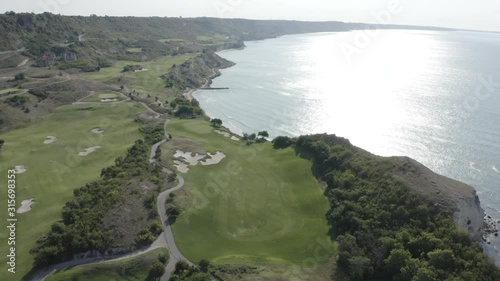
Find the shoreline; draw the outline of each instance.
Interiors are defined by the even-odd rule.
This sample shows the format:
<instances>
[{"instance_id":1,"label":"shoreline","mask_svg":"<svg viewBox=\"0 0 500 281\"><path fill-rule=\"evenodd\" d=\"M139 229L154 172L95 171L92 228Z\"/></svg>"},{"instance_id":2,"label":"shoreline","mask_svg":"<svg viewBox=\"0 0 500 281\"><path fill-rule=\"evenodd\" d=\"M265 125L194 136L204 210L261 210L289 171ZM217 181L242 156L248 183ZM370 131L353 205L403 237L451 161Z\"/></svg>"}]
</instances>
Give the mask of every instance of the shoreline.
<instances>
[{"instance_id":1,"label":"shoreline","mask_svg":"<svg viewBox=\"0 0 500 281\"><path fill-rule=\"evenodd\" d=\"M496 221L492 219L485 211L484 214L483 221L479 222L484 225L481 228L479 241L476 240L483 250L485 254L491 258L497 265L500 265L500 256L498 250L495 246L498 242L498 236L499 228L496 223L500 224L500 220ZM213 74L204 79L207 81L200 87L195 89L188 89L183 94L184 97L190 101L195 100L194 93L201 89L210 88L213 79L222 75L220 69L228 68L234 66L235 62L230 62L233 64L219 69L212 69ZM231 135L241 138L241 136L226 126L222 126L223 129ZM206 119L210 119L213 117L208 116L204 110L203 115ZM454 219L457 227L462 228L458 222ZM474 240L472 233L468 232L470 238ZM479 202L479 207L484 211L484 209ZM476 188L471 186L476 192L478 192ZM232 49L226 49L223 51L234 50ZM454 179L444 176L447 178L452 180ZM456 213L452 216L455 217ZM200 108L203 109L200 104ZM245 48L241 48L240 50Z\"/></svg>"},{"instance_id":2,"label":"shoreline","mask_svg":"<svg viewBox=\"0 0 500 281\"><path fill-rule=\"evenodd\" d=\"M222 75L220 71L222 69L228 68L233 66L236 64L233 62L229 62L231 63L227 66L220 68L212 68L212 74L205 78L205 83L201 86L197 88L193 89L187 88L182 95L189 101L195 100L194 93L199 90L202 89L209 89L212 84L214 79ZM205 114L204 115L205 117L209 117ZM218 56L217 52L215 54Z\"/></svg>"}]
</instances>

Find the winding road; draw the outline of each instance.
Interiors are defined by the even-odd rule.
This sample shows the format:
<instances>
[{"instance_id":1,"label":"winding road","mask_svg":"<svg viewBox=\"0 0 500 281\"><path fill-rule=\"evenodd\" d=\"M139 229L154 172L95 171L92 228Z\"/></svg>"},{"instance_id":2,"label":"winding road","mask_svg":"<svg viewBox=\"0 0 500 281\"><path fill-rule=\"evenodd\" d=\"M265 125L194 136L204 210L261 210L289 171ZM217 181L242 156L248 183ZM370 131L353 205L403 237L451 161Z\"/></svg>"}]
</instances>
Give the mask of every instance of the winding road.
<instances>
[{"instance_id":1,"label":"winding road","mask_svg":"<svg viewBox=\"0 0 500 281\"><path fill-rule=\"evenodd\" d=\"M182 259L191 265L195 265L184 257L177 247L170 223L169 223L165 205L167 197L172 193L182 188L185 182L183 177L177 175L178 184L174 187L165 191L158 195L157 204L157 210L159 214L163 229L163 233L159 237L152 245L146 248L132 252L127 254L103 257L95 257L73 260L54 265L40 270L32 276L31 280L36 281L41 281L45 280L47 276L56 271L80 265L107 262L123 260L135 257L159 248L166 248L169 250L170 258L166 268L165 274L161 278L162 281L168 281L175 268L176 263ZM156 159L156 152L158 147L166 142L166 138L152 146L149 160L152 165L159 165ZM161 115L144 103L140 102L148 111L157 114L154 118L159 118ZM162 171L168 174L172 174L174 172L164 167ZM170 120L166 119L165 126L166 126Z\"/></svg>"}]
</instances>

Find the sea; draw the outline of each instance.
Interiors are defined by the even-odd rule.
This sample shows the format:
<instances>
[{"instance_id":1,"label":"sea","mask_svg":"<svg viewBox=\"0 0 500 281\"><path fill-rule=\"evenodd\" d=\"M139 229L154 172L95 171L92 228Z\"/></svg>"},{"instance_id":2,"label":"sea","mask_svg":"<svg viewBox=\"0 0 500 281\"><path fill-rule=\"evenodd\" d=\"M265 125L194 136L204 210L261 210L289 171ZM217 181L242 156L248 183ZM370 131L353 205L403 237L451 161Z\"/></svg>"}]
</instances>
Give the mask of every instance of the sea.
<instances>
[{"instance_id":1,"label":"sea","mask_svg":"<svg viewBox=\"0 0 500 281\"><path fill-rule=\"evenodd\" d=\"M233 67L222 70L221 75L213 81L212 87L227 87L227 90L199 90L194 95L208 116L222 119L224 125L237 134L250 133L267 130L272 138L280 135L293 136L316 133L328 133L347 138L355 145L381 156L410 156L438 173L466 183L476 188L483 208L497 222L500 218L500 33L462 31L376 30L361 30L348 32L289 35L267 40L245 42L246 46L243 50L226 50L218 54L237 64ZM500 239L493 239L484 248L500 263Z\"/></svg>"}]
</instances>

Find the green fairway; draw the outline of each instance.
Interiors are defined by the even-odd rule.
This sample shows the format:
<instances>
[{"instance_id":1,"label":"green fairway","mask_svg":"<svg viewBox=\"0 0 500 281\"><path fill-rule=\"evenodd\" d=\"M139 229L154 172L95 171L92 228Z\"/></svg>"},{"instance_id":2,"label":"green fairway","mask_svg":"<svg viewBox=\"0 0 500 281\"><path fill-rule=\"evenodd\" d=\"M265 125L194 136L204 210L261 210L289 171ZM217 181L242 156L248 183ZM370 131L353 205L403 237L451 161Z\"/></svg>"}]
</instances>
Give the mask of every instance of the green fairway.
<instances>
[{"instance_id":1,"label":"green fairway","mask_svg":"<svg viewBox=\"0 0 500 281\"><path fill-rule=\"evenodd\" d=\"M294 264L300 265L313 261L320 263L333 254L333 244L327 235L328 227L325 215L328 209L328 203L311 172L311 163L295 155L293 149L273 150L271 143L248 145L217 134L208 122L196 120L175 120L168 124L168 132L174 136L189 140L188 147L199 144L199 151L213 152L222 151L228 156L218 165L206 166L199 165L190 167L190 171L185 175L187 191L191 194L190 208L182 213L173 226L176 241L179 248L186 257L195 263L205 257L215 263L263 264L267 263ZM166 142L161 151L172 151L171 144ZM318 252L322 258L318 259Z\"/></svg>"},{"instance_id":2,"label":"green fairway","mask_svg":"<svg viewBox=\"0 0 500 281\"><path fill-rule=\"evenodd\" d=\"M120 281L124 280L129 281L142 281L146 279L151 264L157 260L159 254L165 254L168 258L168 251L165 249L158 249L137 257L118 261L103 262L98 264L77 266L66 270L59 271L49 276L46 280L51 281Z\"/></svg>"},{"instance_id":3,"label":"green fairway","mask_svg":"<svg viewBox=\"0 0 500 281\"><path fill-rule=\"evenodd\" d=\"M122 99L120 95L120 94L112 92L97 92L95 93L83 100L83 102L99 102L103 99L115 99L120 100Z\"/></svg>"},{"instance_id":4,"label":"green fairway","mask_svg":"<svg viewBox=\"0 0 500 281\"><path fill-rule=\"evenodd\" d=\"M138 53L142 52L142 48L129 48L128 47L127 52L134 53Z\"/></svg>"},{"instance_id":5,"label":"green fairway","mask_svg":"<svg viewBox=\"0 0 500 281\"><path fill-rule=\"evenodd\" d=\"M158 96L166 92L165 81L159 77L167 73L168 73L174 64L180 65L189 59L199 55L196 53L191 54L181 55L173 57L164 57L156 60L144 62L118 61L111 66L113 67L103 68L98 72L81 74L83 77L94 80L104 82L114 81L116 83L120 79L131 82L127 83L128 89L134 89L145 94L149 94L152 96ZM123 68L128 65L140 65L145 71L123 73Z\"/></svg>"},{"instance_id":6,"label":"green fairway","mask_svg":"<svg viewBox=\"0 0 500 281\"><path fill-rule=\"evenodd\" d=\"M21 207L21 201L34 197L35 203L32 210L27 213L17 215L18 220L16 231L17 262L16 275L11 275L6 279L6 254L2 254L0 269L0 280L19 280L26 273L31 269L33 260L29 251L40 237L49 230L51 224L61 219L61 213L63 205L73 198L73 190L91 181L98 179L102 168L112 165L115 158L126 153L127 149L132 146L135 140L142 138L138 123L134 122L136 116L143 108L131 103L121 103L117 104L97 104L93 106L66 106L58 108L43 121L29 127L13 131L0 136L6 142L0 154L0 181L7 184L7 171L17 165L24 165L28 171L16 175L17 208ZM0 233L0 253L7 253L7 232L4 225ZM77 155L82 151L93 146L102 146L99 150L84 157ZM7 185L3 183L0 187L2 206L6 206ZM49 144L43 144L48 136L55 136L58 140ZM104 134L96 134L91 132L95 127L104 130ZM7 212L6 207L1 213L0 218L5 222Z\"/></svg>"}]
</instances>

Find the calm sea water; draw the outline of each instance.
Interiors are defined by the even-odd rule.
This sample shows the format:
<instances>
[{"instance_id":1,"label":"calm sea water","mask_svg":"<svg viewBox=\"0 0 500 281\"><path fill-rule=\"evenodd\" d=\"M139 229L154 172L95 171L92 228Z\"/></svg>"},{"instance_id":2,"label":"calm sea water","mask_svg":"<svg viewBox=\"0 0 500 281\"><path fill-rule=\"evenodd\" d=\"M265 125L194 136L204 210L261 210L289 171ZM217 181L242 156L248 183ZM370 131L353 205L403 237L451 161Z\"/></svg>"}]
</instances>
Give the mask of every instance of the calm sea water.
<instances>
[{"instance_id":1,"label":"calm sea water","mask_svg":"<svg viewBox=\"0 0 500 281\"><path fill-rule=\"evenodd\" d=\"M297 35L262 41L246 42L247 49L220 52L221 56L235 62L236 66L222 71L222 76L214 80L213 87L229 87L231 90L211 91L198 91L195 96L209 116L221 118L226 126L236 133L268 130L272 137L279 135L297 136L303 134L327 132L348 138L354 144L376 154L385 156L408 155L439 173L470 184L477 189L484 210L496 220L500 219L500 34L476 32L449 32L388 30L366 35L369 40L356 42L355 38L363 37L362 31ZM487 248L499 260L500 241L493 241L493 247Z\"/></svg>"}]
</instances>

